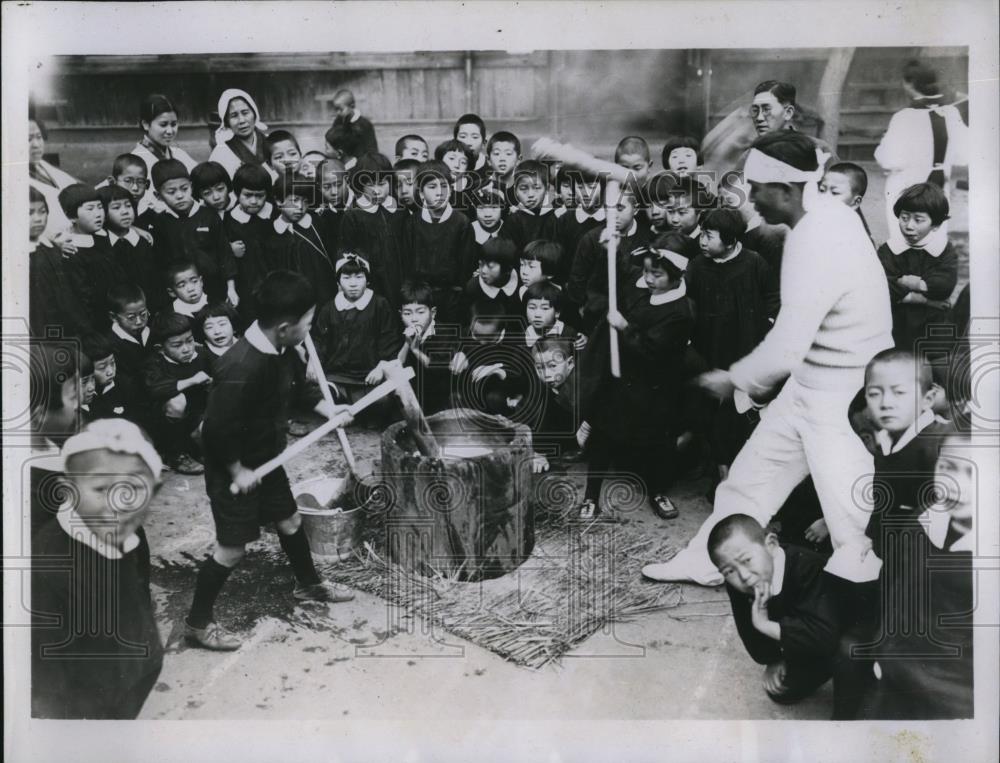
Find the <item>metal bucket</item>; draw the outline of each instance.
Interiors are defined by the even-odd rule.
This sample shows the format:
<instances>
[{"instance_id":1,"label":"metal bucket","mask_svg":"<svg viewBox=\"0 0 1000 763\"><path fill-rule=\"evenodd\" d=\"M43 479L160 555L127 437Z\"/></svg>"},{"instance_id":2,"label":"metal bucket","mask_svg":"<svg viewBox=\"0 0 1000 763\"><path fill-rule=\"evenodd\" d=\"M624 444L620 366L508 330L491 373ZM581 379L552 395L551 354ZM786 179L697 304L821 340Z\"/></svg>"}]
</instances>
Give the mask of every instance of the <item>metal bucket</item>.
<instances>
[{"instance_id":1,"label":"metal bucket","mask_svg":"<svg viewBox=\"0 0 1000 763\"><path fill-rule=\"evenodd\" d=\"M362 519L367 503L346 512L337 508L329 509L320 509L302 505L299 500L299 496L304 493L314 496L320 505L326 505L344 483L344 479L333 477L318 477L292 485L292 492L295 497L312 553L316 556L331 560L343 561L351 557L355 549L360 545L361 539Z\"/></svg>"}]
</instances>

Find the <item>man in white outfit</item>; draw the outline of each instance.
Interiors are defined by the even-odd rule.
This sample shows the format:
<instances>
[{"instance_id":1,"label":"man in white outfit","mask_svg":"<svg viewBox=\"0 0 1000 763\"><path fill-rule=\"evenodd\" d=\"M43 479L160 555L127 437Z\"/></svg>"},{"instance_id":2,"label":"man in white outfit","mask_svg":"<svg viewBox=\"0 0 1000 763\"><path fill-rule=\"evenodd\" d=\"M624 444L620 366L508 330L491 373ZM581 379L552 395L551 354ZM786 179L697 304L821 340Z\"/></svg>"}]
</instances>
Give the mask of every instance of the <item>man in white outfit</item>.
<instances>
[{"instance_id":1,"label":"man in white outfit","mask_svg":"<svg viewBox=\"0 0 1000 763\"><path fill-rule=\"evenodd\" d=\"M812 475L835 552L825 568L845 581L864 582L876 579L880 564L864 531L872 508L873 459L849 425L848 404L863 385L865 365L878 352L892 346L890 302L885 276L859 216L851 209L818 195L816 188L826 158L806 136L780 130L757 139L749 153L743 173L751 187L750 199L766 223L786 223L791 229L785 240L781 271L782 305L774 326L759 346L727 370L715 370L701 376L700 384L719 398L735 394L737 407L759 406L780 391L761 413L761 421L731 466L728 478L717 488L713 513L683 551L667 562L644 566L643 575L656 580L720 584L722 579L707 555L707 535L721 518L736 513L750 514L765 526L805 476Z\"/></svg>"}]
</instances>

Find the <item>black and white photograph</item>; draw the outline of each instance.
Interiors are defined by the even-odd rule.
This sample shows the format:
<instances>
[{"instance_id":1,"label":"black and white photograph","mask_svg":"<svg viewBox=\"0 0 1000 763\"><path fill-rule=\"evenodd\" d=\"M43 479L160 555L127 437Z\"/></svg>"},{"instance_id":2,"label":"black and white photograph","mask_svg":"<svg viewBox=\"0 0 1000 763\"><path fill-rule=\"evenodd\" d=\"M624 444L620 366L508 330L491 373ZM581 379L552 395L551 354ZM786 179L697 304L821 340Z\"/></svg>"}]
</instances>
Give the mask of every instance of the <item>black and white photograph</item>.
<instances>
[{"instance_id":1,"label":"black and white photograph","mask_svg":"<svg viewBox=\"0 0 1000 763\"><path fill-rule=\"evenodd\" d=\"M479 3L3 3L3 238L5 759L20 760L780 761L997 760L1000 372L997 3L770 2Z\"/></svg>"}]
</instances>

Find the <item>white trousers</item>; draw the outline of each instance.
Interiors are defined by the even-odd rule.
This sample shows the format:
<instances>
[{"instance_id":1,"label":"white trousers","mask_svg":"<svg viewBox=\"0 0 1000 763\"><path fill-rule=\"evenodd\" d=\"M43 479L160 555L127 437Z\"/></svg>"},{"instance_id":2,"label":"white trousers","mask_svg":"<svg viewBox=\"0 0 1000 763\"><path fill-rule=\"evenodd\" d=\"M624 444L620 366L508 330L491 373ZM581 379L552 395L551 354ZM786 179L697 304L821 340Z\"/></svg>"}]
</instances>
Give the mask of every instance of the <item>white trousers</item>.
<instances>
[{"instance_id":1,"label":"white trousers","mask_svg":"<svg viewBox=\"0 0 1000 763\"><path fill-rule=\"evenodd\" d=\"M707 552L708 535L718 521L735 513L748 514L765 526L783 504L794 488L808 475L812 476L835 553L825 569L840 577L857 582L876 579L880 564L870 551L871 543L864 533L872 508L873 458L851 427L848 418L848 407L858 388L829 391L809 389L790 378L776 399L762 412L761 421L732 464L727 479L717 487L713 512L689 543L686 555L690 564L707 575L715 571Z\"/></svg>"}]
</instances>

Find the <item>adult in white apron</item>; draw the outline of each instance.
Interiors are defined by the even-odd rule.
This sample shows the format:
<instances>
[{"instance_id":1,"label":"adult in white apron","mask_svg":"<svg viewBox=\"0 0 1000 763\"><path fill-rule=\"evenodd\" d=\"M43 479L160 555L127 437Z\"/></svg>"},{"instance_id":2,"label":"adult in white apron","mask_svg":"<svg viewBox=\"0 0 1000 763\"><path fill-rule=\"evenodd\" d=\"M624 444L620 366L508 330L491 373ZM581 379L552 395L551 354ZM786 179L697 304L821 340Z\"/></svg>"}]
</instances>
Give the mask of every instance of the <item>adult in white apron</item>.
<instances>
[{"instance_id":1,"label":"adult in white apron","mask_svg":"<svg viewBox=\"0 0 1000 763\"><path fill-rule=\"evenodd\" d=\"M48 209L48 220L44 235L51 239L68 228L70 223L58 201L59 192L64 188L80 181L42 158L44 153L47 134L44 124L39 119L31 118L29 122L29 184L41 193L45 198Z\"/></svg>"},{"instance_id":2,"label":"adult in white apron","mask_svg":"<svg viewBox=\"0 0 1000 763\"><path fill-rule=\"evenodd\" d=\"M266 167L267 163L264 150L264 140L268 127L260 118L259 110L253 98L243 90L233 88L225 90L218 100L218 112L220 119L220 126L215 134L216 144L208 160L222 164L232 178L242 164L253 163Z\"/></svg>"}]
</instances>

